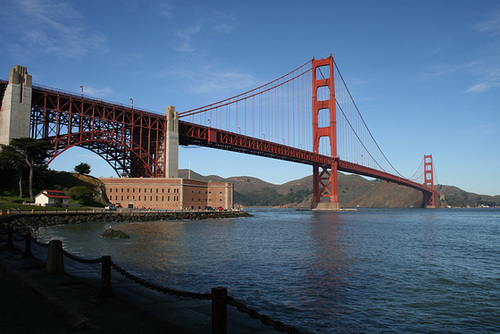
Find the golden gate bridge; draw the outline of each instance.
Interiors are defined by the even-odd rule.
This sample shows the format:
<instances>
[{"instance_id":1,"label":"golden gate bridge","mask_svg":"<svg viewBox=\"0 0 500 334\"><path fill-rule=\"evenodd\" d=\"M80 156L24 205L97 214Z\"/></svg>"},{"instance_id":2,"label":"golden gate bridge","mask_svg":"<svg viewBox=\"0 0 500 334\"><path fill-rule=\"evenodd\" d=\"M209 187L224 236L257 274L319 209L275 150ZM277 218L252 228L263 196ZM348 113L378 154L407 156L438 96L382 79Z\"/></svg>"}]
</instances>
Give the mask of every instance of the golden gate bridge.
<instances>
[{"instance_id":1,"label":"golden gate bridge","mask_svg":"<svg viewBox=\"0 0 500 334\"><path fill-rule=\"evenodd\" d=\"M422 174L415 178L401 175L385 155L366 124L332 56L327 58L313 59L277 79L246 92L202 107L177 113L173 107L167 108L165 116L128 106L41 86L32 86L29 107L29 137L50 141L54 145L50 161L71 147L78 146L88 149L105 159L119 176L138 177L176 177L176 173L169 172L169 151L177 151L177 145L196 145L262 156L311 165L313 170L313 207L320 209L340 209L337 190L337 172L342 171L393 182L422 191L425 207L435 207L435 196L440 194L434 189L434 169L431 155L424 155ZM0 81L0 96L7 95L12 78L7 81Z\"/></svg>"}]
</instances>

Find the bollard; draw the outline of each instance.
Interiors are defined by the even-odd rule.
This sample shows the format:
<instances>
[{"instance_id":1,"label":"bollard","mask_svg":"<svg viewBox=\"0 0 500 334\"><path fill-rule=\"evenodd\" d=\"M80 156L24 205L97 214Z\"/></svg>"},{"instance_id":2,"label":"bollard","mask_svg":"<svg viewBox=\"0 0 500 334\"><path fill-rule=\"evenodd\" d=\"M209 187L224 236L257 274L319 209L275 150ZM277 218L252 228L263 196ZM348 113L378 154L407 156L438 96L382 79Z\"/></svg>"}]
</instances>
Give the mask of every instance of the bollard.
<instances>
[{"instance_id":1,"label":"bollard","mask_svg":"<svg viewBox=\"0 0 500 334\"><path fill-rule=\"evenodd\" d=\"M112 297L113 293L111 287L111 257L109 256L102 256L101 260L102 264L101 290L100 296L103 297Z\"/></svg>"},{"instance_id":2,"label":"bollard","mask_svg":"<svg viewBox=\"0 0 500 334\"><path fill-rule=\"evenodd\" d=\"M226 299L227 295L227 288L221 287L213 287L212 290L212 334L226 334L227 330L227 303Z\"/></svg>"},{"instance_id":3,"label":"bollard","mask_svg":"<svg viewBox=\"0 0 500 334\"><path fill-rule=\"evenodd\" d=\"M26 235L25 240L25 249L23 254L23 258L32 258L33 256L31 249L31 234L29 231Z\"/></svg>"},{"instance_id":4,"label":"bollard","mask_svg":"<svg viewBox=\"0 0 500 334\"><path fill-rule=\"evenodd\" d=\"M62 247L62 241L58 240L51 240L49 243L48 250L46 268L46 273L64 273L64 267Z\"/></svg>"}]
</instances>

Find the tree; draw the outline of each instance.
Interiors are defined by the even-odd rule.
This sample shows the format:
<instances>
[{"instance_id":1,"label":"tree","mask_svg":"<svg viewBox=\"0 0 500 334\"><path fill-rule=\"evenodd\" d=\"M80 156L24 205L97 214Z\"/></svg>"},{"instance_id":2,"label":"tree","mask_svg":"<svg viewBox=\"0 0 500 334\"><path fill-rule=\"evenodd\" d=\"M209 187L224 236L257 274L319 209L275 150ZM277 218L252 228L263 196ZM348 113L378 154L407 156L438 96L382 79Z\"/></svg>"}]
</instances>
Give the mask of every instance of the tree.
<instances>
[{"instance_id":1,"label":"tree","mask_svg":"<svg viewBox=\"0 0 500 334\"><path fill-rule=\"evenodd\" d=\"M21 199L23 196L23 179L24 171L26 168L23 163L23 159L21 155L17 152L13 146L7 145L2 144L0 148L0 176L1 174L0 183L2 189L7 189L12 190L15 186L15 181L17 178L18 182L19 195Z\"/></svg>"},{"instance_id":2,"label":"tree","mask_svg":"<svg viewBox=\"0 0 500 334\"><path fill-rule=\"evenodd\" d=\"M45 169L46 167L46 159L50 156L48 151L52 148L52 144L48 142L31 138L16 138L11 140L10 145L7 146L3 145L2 150L6 149L10 151L14 150L17 154L13 159L17 159L19 173L20 191L20 195L22 198L22 182L23 174L22 172L23 166L27 166L29 170L28 185L29 189L30 201L34 202L33 189L34 169L38 167ZM13 164L16 164L16 161L12 161Z\"/></svg>"},{"instance_id":3,"label":"tree","mask_svg":"<svg viewBox=\"0 0 500 334\"><path fill-rule=\"evenodd\" d=\"M88 164L83 162L78 165L74 167L75 172L79 173L81 175L89 174L91 171L91 166Z\"/></svg>"}]
</instances>

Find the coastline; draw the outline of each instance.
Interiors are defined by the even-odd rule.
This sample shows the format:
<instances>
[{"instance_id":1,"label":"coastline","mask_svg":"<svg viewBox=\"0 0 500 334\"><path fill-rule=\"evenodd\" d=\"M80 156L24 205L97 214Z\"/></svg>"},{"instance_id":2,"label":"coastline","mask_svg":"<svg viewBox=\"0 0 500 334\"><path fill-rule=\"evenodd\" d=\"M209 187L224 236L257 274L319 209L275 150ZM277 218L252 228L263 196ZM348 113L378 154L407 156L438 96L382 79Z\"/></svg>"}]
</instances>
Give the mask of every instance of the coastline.
<instances>
[{"instance_id":1,"label":"coastline","mask_svg":"<svg viewBox=\"0 0 500 334\"><path fill-rule=\"evenodd\" d=\"M97 221L102 222L130 222L153 221L186 220L216 219L227 218L233 218L252 217L252 215L244 211L199 211L159 212L132 212L95 212L84 213L76 212L70 213L62 212L54 213L12 214L0 216L0 226L2 230L7 230L9 226L16 232L22 233L31 232L40 227L59 225L92 223Z\"/></svg>"}]
</instances>

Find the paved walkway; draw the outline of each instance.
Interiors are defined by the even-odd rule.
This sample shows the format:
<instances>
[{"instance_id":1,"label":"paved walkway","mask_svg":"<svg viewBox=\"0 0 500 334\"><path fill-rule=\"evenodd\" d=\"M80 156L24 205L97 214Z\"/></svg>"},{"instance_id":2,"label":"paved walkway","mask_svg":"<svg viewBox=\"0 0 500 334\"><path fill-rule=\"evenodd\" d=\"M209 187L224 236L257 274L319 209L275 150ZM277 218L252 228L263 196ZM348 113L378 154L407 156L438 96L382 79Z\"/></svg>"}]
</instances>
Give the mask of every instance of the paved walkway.
<instances>
[{"instance_id":1,"label":"paved walkway","mask_svg":"<svg viewBox=\"0 0 500 334\"><path fill-rule=\"evenodd\" d=\"M19 249L24 249L24 243L14 243L16 249L6 249L4 236L0 245L0 328L1 333L94 333L211 333L211 305L209 300L197 300L173 296L153 291L130 281L113 271L112 276L112 288L115 296L111 298L99 298L100 283L100 266L87 265L64 258L65 274L47 274L45 270L46 248L32 244L34 258L24 259ZM279 332L228 306L228 333L257 333L266 334Z\"/></svg>"}]
</instances>

